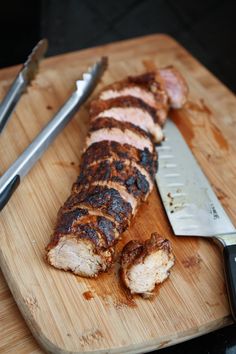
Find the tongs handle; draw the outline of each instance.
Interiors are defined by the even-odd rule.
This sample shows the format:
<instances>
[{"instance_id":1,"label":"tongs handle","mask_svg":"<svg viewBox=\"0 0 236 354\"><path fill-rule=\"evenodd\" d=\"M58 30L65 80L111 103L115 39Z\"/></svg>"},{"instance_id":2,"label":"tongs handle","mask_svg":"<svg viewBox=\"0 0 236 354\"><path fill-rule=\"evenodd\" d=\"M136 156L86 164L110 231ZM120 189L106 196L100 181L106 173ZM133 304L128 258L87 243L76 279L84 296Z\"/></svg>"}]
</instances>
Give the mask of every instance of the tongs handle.
<instances>
[{"instance_id":1,"label":"tongs handle","mask_svg":"<svg viewBox=\"0 0 236 354\"><path fill-rule=\"evenodd\" d=\"M0 133L1 133L6 124L10 117L21 95L24 91L25 90L26 84L21 72L17 75L17 76L3 100L0 105Z\"/></svg>"},{"instance_id":2,"label":"tongs handle","mask_svg":"<svg viewBox=\"0 0 236 354\"><path fill-rule=\"evenodd\" d=\"M47 125L45 126L32 142L23 152L0 178L0 212L7 203L19 184L21 180L28 172L43 153L69 121L82 104L85 102L96 86L103 73L107 66L107 59L103 57L99 60L83 74L82 79L76 81L76 89Z\"/></svg>"}]
</instances>

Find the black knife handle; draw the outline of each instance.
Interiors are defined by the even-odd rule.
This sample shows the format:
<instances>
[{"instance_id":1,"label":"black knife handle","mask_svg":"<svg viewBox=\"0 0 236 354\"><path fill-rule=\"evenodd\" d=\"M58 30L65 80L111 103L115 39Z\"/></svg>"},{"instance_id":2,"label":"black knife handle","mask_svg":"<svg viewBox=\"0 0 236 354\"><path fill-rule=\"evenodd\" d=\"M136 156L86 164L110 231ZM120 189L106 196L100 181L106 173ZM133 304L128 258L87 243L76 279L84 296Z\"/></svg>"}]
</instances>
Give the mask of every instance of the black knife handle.
<instances>
[{"instance_id":1,"label":"black knife handle","mask_svg":"<svg viewBox=\"0 0 236 354\"><path fill-rule=\"evenodd\" d=\"M14 192L18 186L20 182L20 176L18 175L16 175L11 181L0 195L0 211L2 210L7 203Z\"/></svg>"},{"instance_id":2,"label":"black knife handle","mask_svg":"<svg viewBox=\"0 0 236 354\"><path fill-rule=\"evenodd\" d=\"M234 321L236 321L236 245L228 245L230 246L225 246L223 250L224 262L224 266L227 283L227 287L229 300L232 314Z\"/></svg>"}]
</instances>

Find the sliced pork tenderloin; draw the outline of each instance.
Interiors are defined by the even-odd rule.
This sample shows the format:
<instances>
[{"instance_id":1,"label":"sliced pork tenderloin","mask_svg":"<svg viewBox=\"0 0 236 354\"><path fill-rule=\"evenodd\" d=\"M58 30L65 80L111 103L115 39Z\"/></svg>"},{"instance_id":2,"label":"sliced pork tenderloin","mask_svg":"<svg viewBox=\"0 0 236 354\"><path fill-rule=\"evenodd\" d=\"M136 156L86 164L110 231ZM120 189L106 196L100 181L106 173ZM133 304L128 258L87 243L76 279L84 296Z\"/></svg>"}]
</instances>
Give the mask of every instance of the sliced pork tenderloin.
<instances>
[{"instance_id":1,"label":"sliced pork tenderloin","mask_svg":"<svg viewBox=\"0 0 236 354\"><path fill-rule=\"evenodd\" d=\"M70 270L76 274L88 277L96 277L99 273L108 270L113 261L115 246L122 234L128 227L141 201L146 199L153 187L157 166L157 157L154 144L154 136L158 142L164 137L158 123L163 123L166 118L170 102L176 105L176 96L171 101L164 88L167 75L165 71L162 76L157 72L127 78L123 84L114 84L122 88L120 96L100 98L91 104L90 114L91 118L90 128L81 162L81 173L77 181L73 186L71 194L63 206L59 211L56 225L52 239L47 249L47 261L55 267L66 270ZM152 258L156 259L158 252L165 251L154 237L150 243L142 245L142 251L144 263L156 263ZM124 278L126 273L132 274L133 267L123 260ZM139 292L147 294L152 287L153 280ZM168 87L169 96L174 93L169 82ZM131 284L132 292L137 288ZM123 91L126 84L128 91ZM138 263L139 256L134 262ZM182 97L180 102L185 102Z\"/></svg>"}]
</instances>

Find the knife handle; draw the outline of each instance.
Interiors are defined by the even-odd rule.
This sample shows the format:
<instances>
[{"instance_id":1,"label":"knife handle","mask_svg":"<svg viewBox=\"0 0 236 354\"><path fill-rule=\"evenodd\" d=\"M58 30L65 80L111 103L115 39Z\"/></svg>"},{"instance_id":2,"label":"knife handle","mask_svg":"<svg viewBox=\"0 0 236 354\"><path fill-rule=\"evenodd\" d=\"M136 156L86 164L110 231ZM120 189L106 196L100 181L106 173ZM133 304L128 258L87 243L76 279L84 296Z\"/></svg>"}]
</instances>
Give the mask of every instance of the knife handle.
<instances>
[{"instance_id":1,"label":"knife handle","mask_svg":"<svg viewBox=\"0 0 236 354\"><path fill-rule=\"evenodd\" d=\"M229 300L231 311L234 321L236 321L236 245L229 245L224 247L223 251L224 261L224 267L227 287Z\"/></svg>"},{"instance_id":2,"label":"knife handle","mask_svg":"<svg viewBox=\"0 0 236 354\"><path fill-rule=\"evenodd\" d=\"M0 211L2 210L7 203L18 186L20 182L20 176L18 175L16 175L9 183L5 189L4 189L2 193L0 193Z\"/></svg>"},{"instance_id":3,"label":"knife handle","mask_svg":"<svg viewBox=\"0 0 236 354\"><path fill-rule=\"evenodd\" d=\"M17 75L17 76L3 100L0 105L0 133L1 133L6 124L10 117L18 101L26 86L25 81L21 73Z\"/></svg>"}]
</instances>

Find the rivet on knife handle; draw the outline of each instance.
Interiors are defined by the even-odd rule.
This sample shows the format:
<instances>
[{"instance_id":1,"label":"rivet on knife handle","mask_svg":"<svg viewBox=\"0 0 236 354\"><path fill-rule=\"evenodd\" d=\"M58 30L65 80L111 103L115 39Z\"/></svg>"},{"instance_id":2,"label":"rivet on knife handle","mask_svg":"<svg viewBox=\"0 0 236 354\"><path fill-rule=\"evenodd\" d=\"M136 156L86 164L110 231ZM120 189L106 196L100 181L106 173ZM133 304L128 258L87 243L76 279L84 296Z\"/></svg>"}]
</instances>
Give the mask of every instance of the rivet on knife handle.
<instances>
[{"instance_id":1,"label":"rivet on knife handle","mask_svg":"<svg viewBox=\"0 0 236 354\"><path fill-rule=\"evenodd\" d=\"M0 105L0 133L1 133L6 124L10 117L20 97L25 90L27 86L30 82L35 76L38 70L39 61L43 58L48 46L48 41L45 39L39 41L32 51L27 60L24 64L3 100Z\"/></svg>"},{"instance_id":2,"label":"rivet on knife handle","mask_svg":"<svg viewBox=\"0 0 236 354\"><path fill-rule=\"evenodd\" d=\"M107 66L107 62L106 58L102 58L94 64L87 72L83 74L82 79L76 82L76 89L65 103L56 114L42 130L32 142L10 167L0 178L0 210L4 207L15 190L20 181L28 172L47 148L70 120L74 114L85 101L92 92L102 75Z\"/></svg>"}]
</instances>

